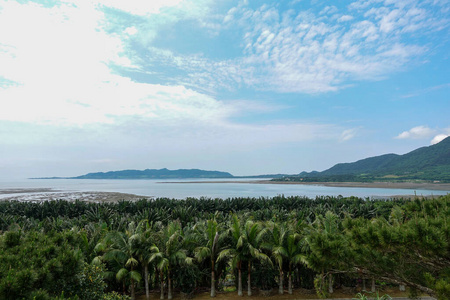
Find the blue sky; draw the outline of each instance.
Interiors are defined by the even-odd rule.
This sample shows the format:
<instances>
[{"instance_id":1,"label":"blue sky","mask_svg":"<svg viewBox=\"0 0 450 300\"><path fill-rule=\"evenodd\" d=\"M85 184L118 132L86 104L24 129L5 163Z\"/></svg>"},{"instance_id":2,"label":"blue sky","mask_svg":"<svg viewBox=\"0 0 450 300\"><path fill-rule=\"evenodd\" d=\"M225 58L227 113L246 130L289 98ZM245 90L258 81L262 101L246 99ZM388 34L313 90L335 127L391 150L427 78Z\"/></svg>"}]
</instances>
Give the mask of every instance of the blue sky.
<instances>
[{"instance_id":1,"label":"blue sky","mask_svg":"<svg viewBox=\"0 0 450 300\"><path fill-rule=\"evenodd\" d=\"M73 176L95 171L155 168L196 168L228 171L236 175L288 173L326 169L340 162L352 162L366 157L390 153L404 154L416 148L433 144L450 134L450 77L449 50L450 2L446 0L399 0L313 1L155 0L150 1L122 0L0 1L0 178L23 178L37 176Z\"/></svg>"}]
</instances>

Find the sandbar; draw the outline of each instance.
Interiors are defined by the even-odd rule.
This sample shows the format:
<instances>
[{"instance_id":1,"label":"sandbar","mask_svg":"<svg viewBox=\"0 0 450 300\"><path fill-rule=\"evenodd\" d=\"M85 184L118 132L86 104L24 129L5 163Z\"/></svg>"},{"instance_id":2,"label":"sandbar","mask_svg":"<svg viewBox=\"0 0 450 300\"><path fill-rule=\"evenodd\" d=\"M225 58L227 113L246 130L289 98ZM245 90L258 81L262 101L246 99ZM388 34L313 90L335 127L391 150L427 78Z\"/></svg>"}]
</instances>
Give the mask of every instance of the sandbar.
<instances>
[{"instance_id":1,"label":"sandbar","mask_svg":"<svg viewBox=\"0 0 450 300\"><path fill-rule=\"evenodd\" d=\"M273 184L296 185L310 185L334 187L350 187L373 188L401 189L410 189L433 190L450 191L450 183L439 183L407 182L338 182L305 182L283 181L259 180L239 180L233 181L226 180L222 181L191 181L169 182L172 183L182 183L186 184L199 183L232 183L255 184ZM170 183L168 182L159 182L162 183Z\"/></svg>"}]
</instances>

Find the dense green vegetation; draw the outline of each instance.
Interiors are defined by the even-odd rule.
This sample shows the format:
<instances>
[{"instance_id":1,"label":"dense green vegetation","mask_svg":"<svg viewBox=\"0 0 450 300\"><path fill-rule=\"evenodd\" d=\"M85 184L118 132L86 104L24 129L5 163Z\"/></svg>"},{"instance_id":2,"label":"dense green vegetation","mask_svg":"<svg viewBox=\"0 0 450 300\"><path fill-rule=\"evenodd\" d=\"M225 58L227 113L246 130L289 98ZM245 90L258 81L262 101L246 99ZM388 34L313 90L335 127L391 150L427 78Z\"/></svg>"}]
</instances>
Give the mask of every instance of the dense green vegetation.
<instances>
[{"instance_id":1,"label":"dense green vegetation","mask_svg":"<svg viewBox=\"0 0 450 300\"><path fill-rule=\"evenodd\" d=\"M322 172L301 173L297 176L286 176L279 180L302 181L308 182L341 181L366 182L379 181L395 181L418 180L450 182L450 136L439 143L428 147L423 147L403 155L389 154L363 159L353 163L340 163Z\"/></svg>"},{"instance_id":2,"label":"dense green vegetation","mask_svg":"<svg viewBox=\"0 0 450 300\"><path fill-rule=\"evenodd\" d=\"M149 289L159 289L162 297L172 298L175 293L192 294L199 290L210 289L212 297L227 285L235 285L240 296L245 288L250 295L255 287L264 290L276 289L282 294L287 287L288 294L299 288L315 289L319 295L326 296L341 286L355 286L361 280L407 286L414 291L424 292L441 299L450 298L450 276L449 235L450 195L438 199L420 200L378 200L336 197L320 197L313 199L298 197L211 199L169 199L141 200L136 202L96 203L57 201L35 203L13 202L0 202L0 299L117 299L134 298L136 293L149 293Z\"/></svg>"}]
</instances>

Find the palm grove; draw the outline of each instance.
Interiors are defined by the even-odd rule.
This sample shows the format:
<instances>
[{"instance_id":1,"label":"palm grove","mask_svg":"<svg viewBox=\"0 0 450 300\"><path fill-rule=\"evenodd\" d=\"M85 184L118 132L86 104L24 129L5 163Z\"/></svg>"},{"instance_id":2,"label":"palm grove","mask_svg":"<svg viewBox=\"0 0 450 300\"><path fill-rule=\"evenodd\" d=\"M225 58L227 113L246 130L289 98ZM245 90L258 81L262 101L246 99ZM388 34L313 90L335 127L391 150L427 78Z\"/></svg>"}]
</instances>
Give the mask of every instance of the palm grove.
<instances>
[{"instance_id":1,"label":"palm grove","mask_svg":"<svg viewBox=\"0 0 450 300\"><path fill-rule=\"evenodd\" d=\"M144 294L149 299L151 290L160 290L160 299L171 299L176 292L190 297L197 291L209 289L213 298L217 290L230 285L235 286L238 294L275 290L279 293L291 293L298 288L315 289L318 295L325 297L333 293L334 289L363 283L375 290L380 283L408 286L412 292L426 293L441 299L450 298L449 215L450 195L427 200L415 199L375 200L350 197L319 197L312 199L297 197L211 199L145 199L135 202L97 203L54 201L36 203L0 201L0 299L129 299L135 299L137 293Z\"/></svg>"}]
</instances>

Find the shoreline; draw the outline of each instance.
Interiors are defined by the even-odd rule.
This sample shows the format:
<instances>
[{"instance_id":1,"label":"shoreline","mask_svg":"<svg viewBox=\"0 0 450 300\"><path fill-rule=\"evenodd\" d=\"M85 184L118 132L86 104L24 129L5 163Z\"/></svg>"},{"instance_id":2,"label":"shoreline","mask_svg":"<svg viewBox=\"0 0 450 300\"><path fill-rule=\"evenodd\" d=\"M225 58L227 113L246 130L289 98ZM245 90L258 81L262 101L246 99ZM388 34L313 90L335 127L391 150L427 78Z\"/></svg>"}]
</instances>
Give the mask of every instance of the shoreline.
<instances>
[{"instance_id":1,"label":"shoreline","mask_svg":"<svg viewBox=\"0 0 450 300\"><path fill-rule=\"evenodd\" d=\"M251 180L247 181L239 180L234 181L191 181L169 182L172 183L182 184L203 183L232 183L255 184L267 184L302 185L324 186L331 187L339 187L372 188L404 189L440 190L443 191L450 191L450 183L424 183L402 182L367 182L369 183L361 182L302 182L282 181L260 180ZM157 182L160 183L169 183L167 182Z\"/></svg>"},{"instance_id":2,"label":"shoreline","mask_svg":"<svg viewBox=\"0 0 450 300\"><path fill-rule=\"evenodd\" d=\"M164 184L190 184L199 183L203 184L220 183L224 184L228 183L239 184L256 184L289 185L320 186L331 187L354 188L370 188L393 189L404 189L405 193L401 192L388 196L380 196L380 198L417 197L423 197L440 196L432 194L432 190L443 191L450 195L450 183L425 183L403 182L372 182L368 183L358 182L298 182L282 181L260 180L231 180L210 181L204 180L202 181L185 181L157 182ZM148 199L155 198L155 196L146 196L119 192L81 191L62 190L49 188L8 188L4 189L0 189L0 201L4 201L37 202L59 200L74 201L76 200L90 202L116 202L121 200L130 201L135 201L141 199ZM426 195L416 195L415 190L427 190L431 192Z\"/></svg>"},{"instance_id":3,"label":"shoreline","mask_svg":"<svg viewBox=\"0 0 450 300\"><path fill-rule=\"evenodd\" d=\"M152 196L141 196L133 194L114 192L84 191L86 192L57 191L50 189L28 189L14 189L14 191L8 190L0 190L0 201L38 202L60 200L71 201L75 201L77 200L87 202L117 202L121 200L130 201L136 201L145 198L152 198Z\"/></svg>"}]
</instances>

